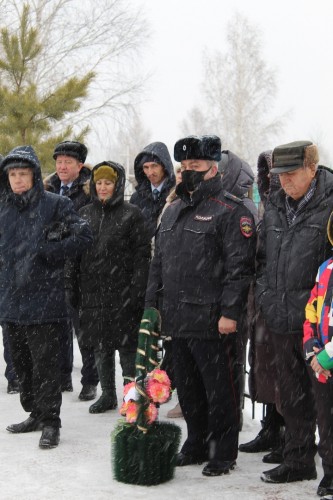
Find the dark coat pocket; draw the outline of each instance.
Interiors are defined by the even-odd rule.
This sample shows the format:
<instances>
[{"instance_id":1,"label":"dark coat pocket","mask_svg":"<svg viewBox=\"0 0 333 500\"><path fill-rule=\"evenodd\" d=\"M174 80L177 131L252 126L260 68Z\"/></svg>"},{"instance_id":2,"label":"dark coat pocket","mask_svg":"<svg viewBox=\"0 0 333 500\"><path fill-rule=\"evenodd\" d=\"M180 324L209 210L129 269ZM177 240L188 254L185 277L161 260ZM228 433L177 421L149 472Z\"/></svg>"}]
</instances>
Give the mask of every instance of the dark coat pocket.
<instances>
[{"instance_id":1,"label":"dark coat pocket","mask_svg":"<svg viewBox=\"0 0 333 500\"><path fill-rule=\"evenodd\" d=\"M212 301L213 297L188 294L184 293L183 295L180 295L179 307L180 327L180 331L187 332L206 332L217 326L218 316L218 305Z\"/></svg>"}]
</instances>

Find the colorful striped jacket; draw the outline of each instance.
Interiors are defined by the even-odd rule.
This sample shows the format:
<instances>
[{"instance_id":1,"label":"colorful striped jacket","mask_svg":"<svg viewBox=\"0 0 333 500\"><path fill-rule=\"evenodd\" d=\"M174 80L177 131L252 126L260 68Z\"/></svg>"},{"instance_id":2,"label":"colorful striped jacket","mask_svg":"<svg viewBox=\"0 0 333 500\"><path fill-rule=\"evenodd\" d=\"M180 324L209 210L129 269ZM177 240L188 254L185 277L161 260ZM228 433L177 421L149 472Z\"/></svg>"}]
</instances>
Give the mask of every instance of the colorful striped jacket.
<instances>
[{"instance_id":1,"label":"colorful striped jacket","mask_svg":"<svg viewBox=\"0 0 333 500\"><path fill-rule=\"evenodd\" d=\"M323 368L328 369L333 369L333 300L333 258L326 260L320 267L317 274L316 281L305 309L305 314L306 318L303 329L303 342L305 359L308 360L314 355L313 347L317 347L322 350L317 355L318 361ZM325 377L320 375L318 380L325 383L327 381Z\"/></svg>"}]
</instances>

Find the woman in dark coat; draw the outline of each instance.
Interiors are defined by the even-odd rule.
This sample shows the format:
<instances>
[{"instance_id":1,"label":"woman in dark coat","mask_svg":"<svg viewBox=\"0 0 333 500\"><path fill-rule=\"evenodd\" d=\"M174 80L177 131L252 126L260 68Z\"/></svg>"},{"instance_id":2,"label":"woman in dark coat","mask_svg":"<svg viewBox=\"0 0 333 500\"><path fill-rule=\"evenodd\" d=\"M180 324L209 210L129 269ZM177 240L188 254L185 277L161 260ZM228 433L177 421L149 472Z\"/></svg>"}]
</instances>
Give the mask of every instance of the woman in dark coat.
<instances>
[{"instance_id":1,"label":"woman in dark coat","mask_svg":"<svg viewBox=\"0 0 333 500\"><path fill-rule=\"evenodd\" d=\"M80 334L85 345L94 345L96 362L101 384L102 394L99 400L89 408L90 413L100 413L118 406L115 387L115 367L114 358L115 350L119 351L124 383L135 377L135 359L139 326L143 311L146 286L151 252L150 237L145 227L144 219L139 208L124 201L125 173L123 167L115 162L106 161L94 166L90 187L92 203L82 208L78 213L89 222L94 238L94 245L83 254L80 265Z\"/></svg>"}]
</instances>

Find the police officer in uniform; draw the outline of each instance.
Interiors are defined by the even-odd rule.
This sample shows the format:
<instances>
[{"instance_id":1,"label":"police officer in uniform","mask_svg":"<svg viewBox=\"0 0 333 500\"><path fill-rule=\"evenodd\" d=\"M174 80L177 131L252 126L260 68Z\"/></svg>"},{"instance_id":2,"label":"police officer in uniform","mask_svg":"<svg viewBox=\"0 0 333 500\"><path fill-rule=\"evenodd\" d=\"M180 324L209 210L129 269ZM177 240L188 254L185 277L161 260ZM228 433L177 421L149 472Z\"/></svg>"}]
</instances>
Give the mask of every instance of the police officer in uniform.
<instances>
[{"instance_id":1,"label":"police officer in uniform","mask_svg":"<svg viewBox=\"0 0 333 500\"><path fill-rule=\"evenodd\" d=\"M177 466L184 466L209 461L202 471L205 476L221 475L234 468L237 456L239 425L239 408L235 372L237 320L245 304L249 285L254 273L255 227L252 215L238 198L224 191L218 169L218 162L221 157L221 140L216 136L189 136L176 142L174 149L174 157L182 166L182 182L175 188L178 198L165 210L157 236L155 253L151 266L146 297L146 307L156 307L158 293L163 292L163 306L161 312L163 332L172 337L176 384L180 403L187 424L188 436L177 458Z\"/></svg>"}]
</instances>

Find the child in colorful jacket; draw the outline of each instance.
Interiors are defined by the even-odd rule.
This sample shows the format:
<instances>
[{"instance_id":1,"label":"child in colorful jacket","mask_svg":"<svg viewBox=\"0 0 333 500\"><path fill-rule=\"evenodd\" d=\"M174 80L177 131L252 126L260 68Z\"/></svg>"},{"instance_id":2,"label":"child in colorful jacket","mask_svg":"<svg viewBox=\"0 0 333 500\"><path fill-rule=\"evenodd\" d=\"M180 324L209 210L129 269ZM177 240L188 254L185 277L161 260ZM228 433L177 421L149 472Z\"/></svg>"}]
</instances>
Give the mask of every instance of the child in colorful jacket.
<instances>
[{"instance_id":1,"label":"child in colorful jacket","mask_svg":"<svg viewBox=\"0 0 333 500\"><path fill-rule=\"evenodd\" d=\"M311 378L316 402L317 419L320 441L318 447L318 452L322 459L324 476L318 487L317 495L322 496L333 492L333 380L332 376L333 362L333 257L323 263L319 268L316 281L305 309L305 316L303 342L305 358L311 367L312 374ZM333 214L331 214L328 225L327 234L329 241L333 246Z\"/></svg>"}]
</instances>

